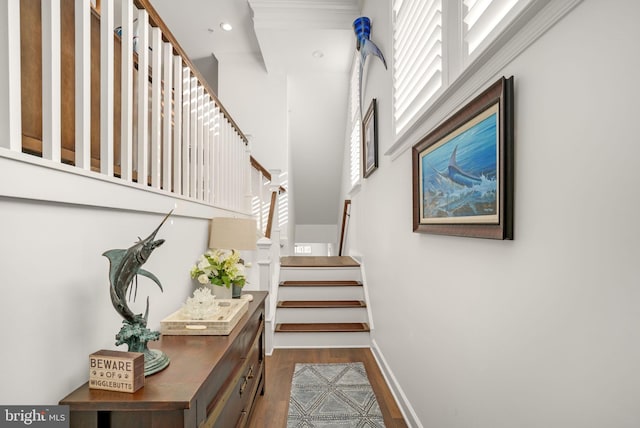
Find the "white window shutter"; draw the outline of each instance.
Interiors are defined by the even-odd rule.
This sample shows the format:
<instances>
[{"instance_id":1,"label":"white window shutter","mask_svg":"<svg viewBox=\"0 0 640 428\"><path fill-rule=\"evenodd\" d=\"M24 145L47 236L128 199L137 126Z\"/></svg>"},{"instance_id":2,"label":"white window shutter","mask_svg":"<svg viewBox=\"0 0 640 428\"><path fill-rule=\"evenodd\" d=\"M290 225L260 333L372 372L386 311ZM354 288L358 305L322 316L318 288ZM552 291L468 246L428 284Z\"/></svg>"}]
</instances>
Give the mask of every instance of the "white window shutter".
<instances>
[{"instance_id":1,"label":"white window shutter","mask_svg":"<svg viewBox=\"0 0 640 428\"><path fill-rule=\"evenodd\" d=\"M397 135L406 126L420 108L426 104L437 92L443 85L443 61L442 0L396 0L393 5L394 19L394 109L395 130Z\"/></svg>"},{"instance_id":2,"label":"white window shutter","mask_svg":"<svg viewBox=\"0 0 640 428\"><path fill-rule=\"evenodd\" d=\"M489 44L520 11L530 3L530 0L463 0L463 19L464 23L463 30L463 37L465 44L465 55L470 56L476 54Z\"/></svg>"}]
</instances>

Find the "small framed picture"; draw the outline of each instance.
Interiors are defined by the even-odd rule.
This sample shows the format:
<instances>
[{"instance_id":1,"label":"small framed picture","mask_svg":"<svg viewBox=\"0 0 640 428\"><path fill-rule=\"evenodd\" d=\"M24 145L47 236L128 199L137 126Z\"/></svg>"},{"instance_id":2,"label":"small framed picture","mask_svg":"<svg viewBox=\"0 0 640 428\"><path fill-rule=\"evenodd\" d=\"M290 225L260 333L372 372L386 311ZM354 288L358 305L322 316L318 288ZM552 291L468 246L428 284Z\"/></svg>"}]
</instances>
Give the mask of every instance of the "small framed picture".
<instances>
[{"instance_id":1,"label":"small framed picture","mask_svg":"<svg viewBox=\"0 0 640 428\"><path fill-rule=\"evenodd\" d=\"M378 149L377 134L376 111L376 99L374 98L371 102L363 119L362 124L362 145L363 175L366 179L378 166Z\"/></svg>"}]
</instances>

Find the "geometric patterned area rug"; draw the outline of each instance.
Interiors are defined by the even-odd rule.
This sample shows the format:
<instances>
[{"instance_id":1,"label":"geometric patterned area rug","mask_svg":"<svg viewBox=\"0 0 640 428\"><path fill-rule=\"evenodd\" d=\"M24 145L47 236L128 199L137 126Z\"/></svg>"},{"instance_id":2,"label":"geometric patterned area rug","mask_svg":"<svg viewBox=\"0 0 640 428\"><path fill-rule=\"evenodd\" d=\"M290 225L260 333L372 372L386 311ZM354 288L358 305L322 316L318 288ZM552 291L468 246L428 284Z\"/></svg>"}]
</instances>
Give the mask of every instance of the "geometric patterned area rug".
<instances>
[{"instance_id":1,"label":"geometric patterned area rug","mask_svg":"<svg viewBox=\"0 0 640 428\"><path fill-rule=\"evenodd\" d=\"M287 428L385 428L383 417L368 378L363 363L355 363L323 364L314 364L298 363L295 367L292 382L287 424Z\"/></svg>"}]
</instances>

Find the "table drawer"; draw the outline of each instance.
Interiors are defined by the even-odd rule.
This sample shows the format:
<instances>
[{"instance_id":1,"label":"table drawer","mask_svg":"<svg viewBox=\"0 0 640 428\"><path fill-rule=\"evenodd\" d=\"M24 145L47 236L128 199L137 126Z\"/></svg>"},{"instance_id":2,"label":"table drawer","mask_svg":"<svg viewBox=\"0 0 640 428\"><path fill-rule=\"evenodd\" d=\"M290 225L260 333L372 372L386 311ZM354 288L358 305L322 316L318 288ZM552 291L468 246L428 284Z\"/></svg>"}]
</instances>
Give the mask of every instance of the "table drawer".
<instances>
[{"instance_id":1,"label":"table drawer","mask_svg":"<svg viewBox=\"0 0 640 428\"><path fill-rule=\"evenodd\" d=\"M242 420L247 418L253 403L263 372L263 342L264 322L259 318L259 323L252 335L252 341L249 345L247 357L241 360L240 367L227 385L207 407L207 418L200 428L228 428L245 425Z\"/></svg>"}]
</instances>

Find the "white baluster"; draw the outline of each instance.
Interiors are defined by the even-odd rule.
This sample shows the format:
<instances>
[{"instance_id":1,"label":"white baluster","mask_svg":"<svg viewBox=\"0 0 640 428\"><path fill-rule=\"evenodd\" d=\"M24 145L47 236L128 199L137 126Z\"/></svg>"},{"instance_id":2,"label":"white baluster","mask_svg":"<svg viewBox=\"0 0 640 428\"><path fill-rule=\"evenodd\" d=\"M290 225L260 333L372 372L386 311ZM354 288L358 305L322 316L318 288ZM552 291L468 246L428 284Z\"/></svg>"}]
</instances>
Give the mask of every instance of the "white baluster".
<instances>
[{"instance_id":1,"label":"white baluster","mask_svg":"<svg viewBox=\"0 0 640 428\"><path fill-rule=\"evenodd\" d=\"M100 95L100 171L108 176L113 176L114 168L114 30L114 1L105 1L101 4L100 33L100 84L101 88Z\"/></svg>"},{"instance_id":2,"label":"white baluster","mask_svg":"<svg viewBox=\"0 0 640 428\"><path fill-rule=\"evenodd\" d=\"M163 80L164 84L163 129L162 170L162 189L170 192L172 188L172 121L172 91L173 49L171 43L165 42L163 45Z\"/></svg>"},{"instance_id":3,"label":"white baluster","mask_svg":"<svg viewBox=\"0 0 640 428\"><path fill-rule=\"evenodd\" d=\"M149 77L148 71L149 65L149 32L148 13L143 9L138 11L138 40L137 44L138 62L138 83L137 87L138 93L138 127L137 131L138 135L137 142L138 146L137 165L137 176L138 184L144 186L148 186L148 179L149 171L148 167L149 161L149 134L148 130L149 124L149 95L148 91L149 85L148 81Z\"/></svg>"},{"instance_id":4,"label":"white baluster","mask_svg":"<svg viewBox=\"0 0 640 428\"><path fill-rule=\"evenodd\" d=\"M189 187L189 196L196 199L196 178L197 164L195 160L197 151L197 97L198 94L197 81L196 77L192 77L190 87L190 130L191 128L190 137L190 155L189 159L190 164L189 179L190 182Z\"/></svg>"},{"instance_id":5,"label":"white baluster","mask_svg":"<svg viewBox=\"0 0 640 428\"><path fill-rule=\"evenodd\" d=\"M184 67L182 75L183 95L182 108L183 112L182 117L183 126L182 133L182 173L181 177L182 185L182 195L189 197L190 157L190 97L191 91L190 87L191 77L189 67Z\"/></svg>"},{"instance_id":6,"label":"white baluster","mask_svg":"<svg viewBox=\"0 0 640 428\"><path fill-rule=\"evenodd\" d=\"M121 5L121 11L122 19L121 26L122 30L121 35L121 122L120 155L121 179L132 182L133 159L133 66L133 7L132 0L122 0Z\"/></svg>"},{"instance_id":7,"label":"white baluster","mask_svg":"<svg viewBox=\"0 0 640 428\"><path fill-rule=\"evenodd\" d=\"M191 90L190 86L191 80L191 73L190 68L186 67L183 70L183 77L182 81L183 87L183 120L182 157L182 195L188 197L190 193L190 173L191 169L190 160L190 120Z\"/></svg>"},{"instance_id":8,"label":"white baluster","mask_svg":"<svg viewBox=\"0 0 640 428\"><path fill-rule=\"evenodd\" d=\"M214 203L215 181L215 171L214 167L215 163L215 152L216 130L216 126L218 114L218 109L212 100L210 103L210 108L209 147L210 145L209 154L209 161L210 169L208 177L210 192L208 201L211 205Z\"/></svg>"},{"instance_id":9,"label":"white baluster","mask_svg":"<svg viewBox=\"0 0 640 428\"><path fill-rule=\"evenodd\" d=\"M250 158L251 156L251 147L250 142L251 142L250 138L248 143L244 145L243 174L244 186L245 198L244 205L244 210L251 212L253 214L252 204L253 200L252 188L253 186L252 173L253 169L251 166Z\"/></svg>"},{"instance_id":10,"label":"white baluster","mask_svg":"<svg viewBox=\"0 0 640 428\"><path fill-rule=\"evenodd\" d=\"M221 202L222 206L227 207L229 206L229 200L228 196L229 182L228 174L229 164L228 160L229 158L228 144L230 136L229 135L229 123L226 117L225 117L222 124L222 128L223 132L222 136L221 153L221 189L222 197Z\"/></svg>"},{"instance_id":11,"label":"white baluster","mask_svg":"<svg viewBox=\"0 0 640 428\"><path fill-rule=\"evenodd\" d=\"M209 202L210 190L210 147L209 134L211 116L210 118L210 98L208 94L205 93L203 107L203 199L205 202Z\"/></svg>"},{"instance_id":12,"label":"white baluster","mask_svg":"<svg viewBox=\"0 0 640 428\"><path fill-rule=\"evenodd\" d=\"M0 99L0 129L5 130L7 137L0 139L0 147L4 147L14 151L20 151L22 144L21 113L21 75L20 64L21 60L20 41L20 0L3 0L0 5L0 91L3 95Z\"/></svg>"},{"instance_id":13,"label":"white baluster","mask_svg":"<svg viewBox=\"0 0 640 428\"><path fill-rule=\"evenodd\" d=\"M203 113L204 89L201 84L198 85L197 100L197 128L196 155L195 157L197 165L196 172L196 185L195 189L196 191L195 198L199 200L203 200L203 126Z\"/></svg>"},{"instance_id":14,"label":"white baluster","mask_svg":"<svg viewBox=\"0 0 640 428\"><path fill-rule=\"evenodd\" d=\"M227 120L227 131L225 172L226 182L225 188L226 190L226 195L225 199L227 207L232 207L233 183L233 171L234 167L233 160L233 147L235 132L230 122Z\"/></svg>"},{"instance_id":15,"label":"white baluster","mask_svg":"<svg viewBox=\"0 0 640 428\"><path fill-rule=\"evenodd\" d=\"M90 81L91 75L91 34L90 30L91 10L90 3L85 0L75 0L75 116L75 166L86 170L90 170L91 144L91 85Z\"/></svg>"},{"instance_id":16,"label":"white baluster","mask_svg":"<svg viewBox=\"0 0 640 428\"><path fill-rule=\"evenodd\" d=\"M232 125L231 129L232 133L231 146L230 145L231 153L231 159L230 174L231 178L230 199L231 207L237 210L238 206L237 202L240 191L238 181L238 169L239 165L238 154L238 150L240 145L239 140L239 136L236 129Z\"/></svg>"},{"instance_id":17,"label":"white baluster","mask_svg":"<svg viewBox=\"0 0 640 428\"><path fill-rule=\"evenodd\" d=\"M161 52L162 47L161 30L156 27L151 27L151 55L152 83L151 106L151 186L155 188L160 188L161 182L161 102L162 59Z\"/></svg>"},{"instance_id":18,"label":"white baluster","mask_svg":"<svg viewBox=\"0 0 640 428\"><path fill-rule=\"evenodd\" d=\"M220 155L219 151L220 141L220 125L221 115L219 107L216 106L215 114L214 119L214 127L213 131L214 139L212 145L212 159L213 157L212 166L213 164L212 171L213 189L212 202L213 204L217 204L219 200L220 189L219 184L219 163Z\"/></svg>"},{"instance_id":19,"label":"white baluster","mask_svg":"<svg viewBox=\"0 0 640 428\"><path fill-rule=\"evenodd\" d=\"M234 209L241 210L241 205L240 201L244 195L243 194L244 189L242 186L242 163L241 161L243 144L239 135L236 129L234 133L235 138L234 145L234 165L235 163L233 174L234 172Z\"/></svg>"},{"instance_id":20,"label":"white baluster","mask_svg":"<svg viewBox=\"0 0 640 428\"><path fill-rule=\"evenodd\" d=\"M245 148L245 144L241 137L239 137L237 148L238 168L236 172L237 179L238 185L236 196L236 204L238 210L244 211L245 207L245 203L244 203L246 194L245 193L244 177L245 171L244 164Z\"/></svg>"},{"instance_id":21,"label":"white baluster","mask_svg":"<svg viewBox=\"0 0 640 428\"><path fill-rule=\"evenodd\" d=\"M222 164L222 144L224 136L224 115L220 110L217 122L216 139L214 147L214 192L215 198L213 203L217 206L221 206L222 194L221 172Z\"/></svg>"},{"instance_id":22,"label":"white baluster","mask_svg":"<svg viewBox=\"0 0 640 428\"><path fill-rule=\"evenodd\" d=\"M182 81L183 83L183 73L182 58L177 55L173 57L174 70L173 71L174 97L174 117L173 140L173 172L174 192L177 194L182 194L182 131L183 93Z\"/></svg>"},{"instance_id":23,"label":"white baluster","mask_svg":"<svg viewBox=\"0 0 640 428\"><path fill-rule=\"evenodd\" d=\"M61 159L61 79L60 69L61 59L60 32L60 0L50 0L41 3L42 23L42 157L59 163Z\"/></svg>"}]
</instances>

